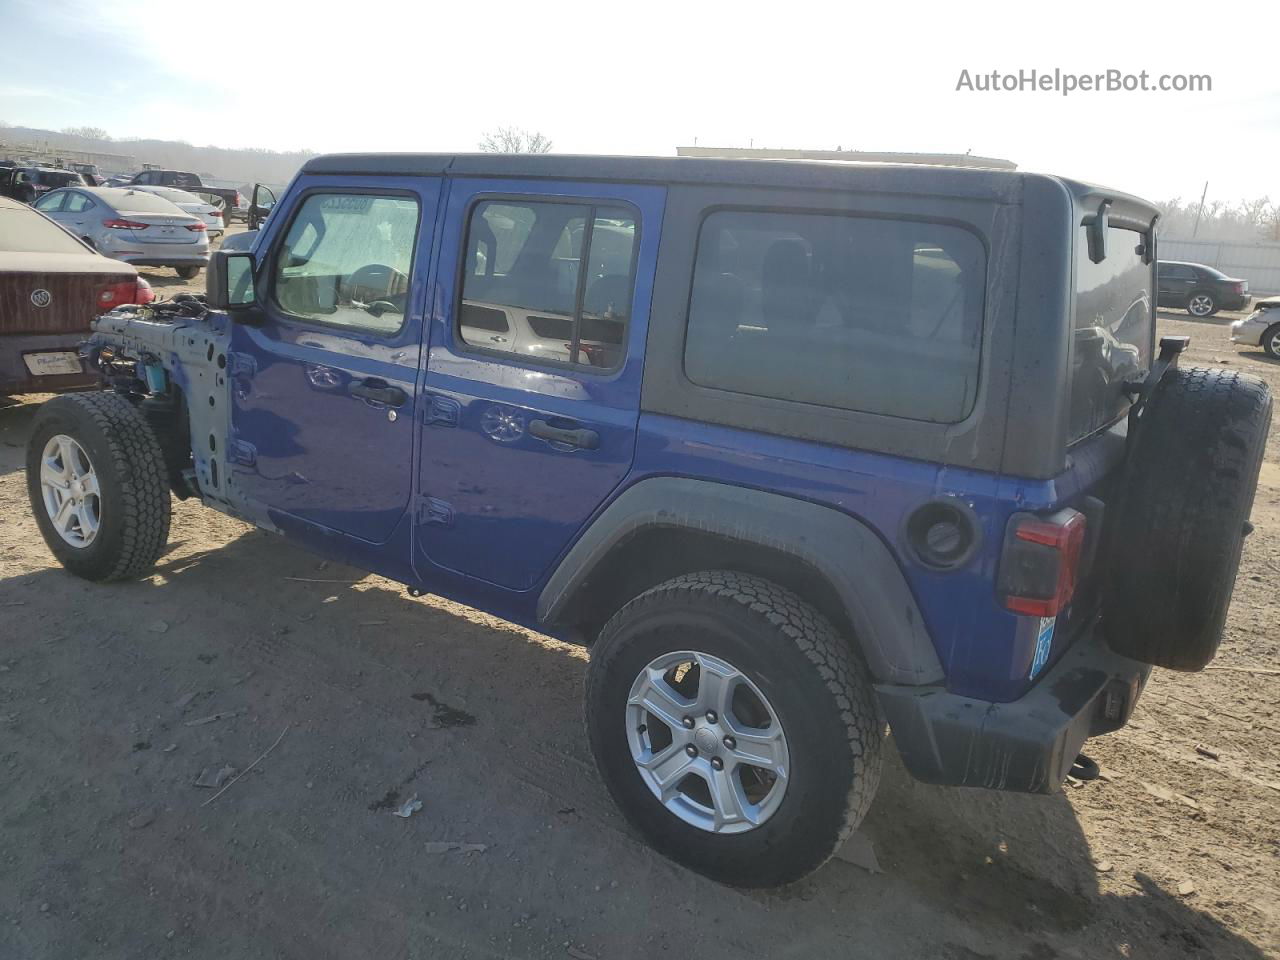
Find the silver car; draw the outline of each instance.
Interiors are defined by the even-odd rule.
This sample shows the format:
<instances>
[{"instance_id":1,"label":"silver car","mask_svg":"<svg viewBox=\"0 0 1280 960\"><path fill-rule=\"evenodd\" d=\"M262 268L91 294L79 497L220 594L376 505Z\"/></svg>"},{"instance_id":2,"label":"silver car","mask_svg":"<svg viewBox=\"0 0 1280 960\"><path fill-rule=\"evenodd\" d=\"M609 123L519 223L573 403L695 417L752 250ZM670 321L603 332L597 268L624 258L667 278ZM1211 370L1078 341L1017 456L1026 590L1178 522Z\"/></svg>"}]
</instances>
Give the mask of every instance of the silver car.
<instances>
[{"instance_id":1,"label":"silver car","mask_svg":"<svg viewBox=\"0 0 1280 960\"><path fill-rule=\"evenodd\" d=\"M207 226L203 219L185 212L165 198L129 188L70 187L48 192L34 204L38 210L106 256L138 266L172 266L183 279L191 279L208 263L210 254Z\"/></svg>"},{"instance_id":2,"label":"silver car","mask_svg":"<svg viewBox=\"0 0 1280 960\"><path fill-rule=\"evenodd\" d=\"M1238 344L1262 347L1271 358L1280 359L1280 296L1257 300L1254 311L1247 317L1231 324L1231 341Z\"/></svg>"},{"instance_id":3,"label":"silver car","mask_svg":"<svg viewBox=\"0 0 1280 960\"><path fill-rule=\"evenodd\" d=\"M200 196L195 193L172 187L148 185L132 185L130 189L151 193L170 201L184 211L204 221L210 240L216 239L224 232L224 225L220 208L205 197L210 197L221 202L216 196L208 195Z\"/></svg>"}]
</instances>

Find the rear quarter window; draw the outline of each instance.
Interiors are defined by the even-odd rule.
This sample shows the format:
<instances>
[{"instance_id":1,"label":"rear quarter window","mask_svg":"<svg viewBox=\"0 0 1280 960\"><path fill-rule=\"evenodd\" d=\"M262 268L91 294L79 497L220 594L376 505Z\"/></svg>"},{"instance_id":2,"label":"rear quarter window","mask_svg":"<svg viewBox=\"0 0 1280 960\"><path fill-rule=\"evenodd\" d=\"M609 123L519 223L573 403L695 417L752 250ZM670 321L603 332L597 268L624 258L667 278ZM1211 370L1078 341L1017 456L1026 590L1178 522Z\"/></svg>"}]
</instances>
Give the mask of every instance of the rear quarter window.
<instances>
[{"instance_id":1,"label":"rear quarter window","mask_svg":"<svg viewBox=\"0 0 1280 960\"><path fill-rule=\"evenodd\" d=\"M745 394L924 421L949 423L963 420L974 407L979 380L986 264L985 247L975 235L961 228L939 223L839 215L726 209L709 214L702 223L697 248L684 358L686 377L695 384Z\"/></svg>"},{"instance_id":2,"label":"rear quarter window","mask_svg":"<svg viewBox=\"0 0 1280 960\"><path fill-rule=\"evenodd\" d=\"M1143 237L1134 231L1109 226L1106 246L1107 256L1098 264L1089 259L1087 228L1081 225L1076 235L1076 278L1071 380L1070 436L1073 443L1113 423L1129 406L1122 388L1126 380L1137 375L1150 364L1154 330L1151 265L1143 261Z\"/></svg>"}]
</instances>

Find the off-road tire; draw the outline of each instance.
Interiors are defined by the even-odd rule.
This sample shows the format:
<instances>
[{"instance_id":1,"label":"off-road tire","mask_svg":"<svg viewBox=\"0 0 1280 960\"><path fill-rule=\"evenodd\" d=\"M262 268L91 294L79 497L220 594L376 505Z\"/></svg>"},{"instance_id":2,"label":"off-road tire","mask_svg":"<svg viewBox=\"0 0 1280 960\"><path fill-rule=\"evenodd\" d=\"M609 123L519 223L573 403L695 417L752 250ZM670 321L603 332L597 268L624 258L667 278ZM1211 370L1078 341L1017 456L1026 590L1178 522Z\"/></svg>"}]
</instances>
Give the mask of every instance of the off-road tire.
<instances>
[{"instance_id":1,"label":"off-road tire","mask_svg":"<svg viewBox=\"0 0 1280 960\"><path fill-rule=\"evenodd\" d=\"M29 500L43 538L58 561L71 573L91 581L133 580L148 573L167 545L170 522L170 499L164 456L151 429L128 400L114 393L64 394L45 403L35 417L27 449L27 473ZM101 526L94 540L84 547L74 547L61 538L51 523L44 505L40 483L41 456L48 439L61 433L77 441L91 459L98 477L101 502Z\"/></svg>"},{"instance_id":2,"label":"off-road tire","mask_svg":"<svg viewBox=\"0 0 1280 960\"><path fill-rule=\"evenodd\" d=\"M186 280L194 279L200 271L201 267L191 266L180 266L174 268L179 278Z\"/></svg>"},{"instance_id":3,"label":"off-road tire","mask_svg":"<svg viewBox=\"0 0 1280 960\"><path fill-rule=\"evenodd\" d=\"M1109 644L1117 652L1143 662L1183 671L1200 670L1213 658L1221 640L1258 479L1272 411L1272 393L1261 379L1234 371L1195 367L1168 370L1144 409L1130 441L1120 492L1106 510L1108 571L1103 599L1103 625Z\"/></svg>"},{"instance_id":4,"label":"off-road tire","mask_svg":"<svg viewBox=\"0 0 1280 960\"><path fill-rule=\"evenodd\" d=\"M726 571L705 571L669 579L626 604L605 626L593 650L586 679L585 718L597 766L619 808L660 852L720 882L749 887L775 886L797 880L823 865L858 826L869 808L879 783L884 722L862 660L819 611L776 584L757 577ZM641 670L659 655L678 650L696 650L726 659L755 683L771 703L787 736L791 762L787 791L774 815L753 830L729 835L711 833L689 825L666 809L640 778L627 741L625 710L631 685Z\"/></svg>"},{"instance_id":5,"label":"off-road tire","mask_svg":"<svg viewBox=\"0 0 1280 960\"><path fill-rule=\"evenodd\" d=\"M1263 333L1260 344L1267 355L1275 359L1280 359L1280 323L1275 323Z\"/></svg>"},{"instance_id":6,"label":"off-road tire","mask_svg":"<svg viewBox=\"0 0 1280 960\"><path fill-rule=\"evenodd\" d=\"M1197 291L1188 297L1186 309L1189 314L1193 316L1201 319L1209 317L1216 313L1218 309L1218 304L1215 297L1211 294L1204 291ZM1194 306L1198 300L1204 300L1208 302L1209 307L1207 311L1199 312L1200 308Z\"/></svg>"}]
</instances>

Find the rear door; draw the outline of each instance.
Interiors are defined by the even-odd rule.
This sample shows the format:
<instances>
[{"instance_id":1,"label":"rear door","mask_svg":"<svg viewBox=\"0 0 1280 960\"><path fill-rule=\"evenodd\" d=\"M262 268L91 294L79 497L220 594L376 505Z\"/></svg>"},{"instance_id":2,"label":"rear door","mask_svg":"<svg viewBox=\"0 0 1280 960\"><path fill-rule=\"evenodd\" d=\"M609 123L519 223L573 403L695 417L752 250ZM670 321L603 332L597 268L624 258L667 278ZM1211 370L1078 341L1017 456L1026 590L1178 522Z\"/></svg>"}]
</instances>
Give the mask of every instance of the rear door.
<instances>
[{"instance_id":1,"label":"rear door","mask_svg":"<svg viewBox=\"0 0 1280 960\"><path fill-rule=\"evenodd\" d=\"M531 588L626 475L634 455L644 342L666 188L651 186L461 179L452 181L443 223L437 287L423 395L415 560L428 583L434 566L519 591Z\"/></svg>"},{"instance_id":2,"label":"rear door","mask_svg":"<svg viewBox=\"0 0 1280 960\"><path fill-rule=\"evenodd\" d=\"M299 535L322 528L372 543L385 543L409 504L412 479L413 423L426 285L440 177L307 177L300 178L270 229L257 244L255 312L234 325L229 363L233 436L229 452L237 487L283 526L291 517L300 520Z\"/></svg>"}]
</instances>

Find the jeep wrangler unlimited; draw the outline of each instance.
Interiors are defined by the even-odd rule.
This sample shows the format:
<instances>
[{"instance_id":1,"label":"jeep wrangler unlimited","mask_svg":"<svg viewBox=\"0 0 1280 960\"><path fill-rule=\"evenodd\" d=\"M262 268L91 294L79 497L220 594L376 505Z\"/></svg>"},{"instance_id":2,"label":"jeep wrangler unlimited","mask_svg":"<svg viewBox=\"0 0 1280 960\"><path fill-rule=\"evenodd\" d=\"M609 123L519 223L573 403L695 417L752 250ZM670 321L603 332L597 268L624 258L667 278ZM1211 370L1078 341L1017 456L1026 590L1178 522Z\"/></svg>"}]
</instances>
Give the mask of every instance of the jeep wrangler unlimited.
<instances>
[{"instance_id":1,"label":"jeep wrangler unlimited","mask_svg":"<svg viewBox=\"0 0 1280 960\"><path fill-rule=\"evenodd\" d=\"M592 648L585 693L587 729L601 775L622 810L659 850L713 877L743 886L786 883L819 867L860 822L877 788L886 724L909 772L927 782L1044 793L1059 789L1087 738L1125 725L1153 665L1195 671L1213 658L1222 633L1271 415L1265 384L1235 371L1177 368L1178 339L1154 344L1156 209L1131 196L1047 175L921 166L530 156L338 155L308 161L248 251L214 254L207 295L103 314L85 348L106 389L49 401L37 416L28 454L29 495L44 538L65 568L92 581L144 577L167 544L171 493L235 515L332 557Z\"/></svg>"}]
</instances>

